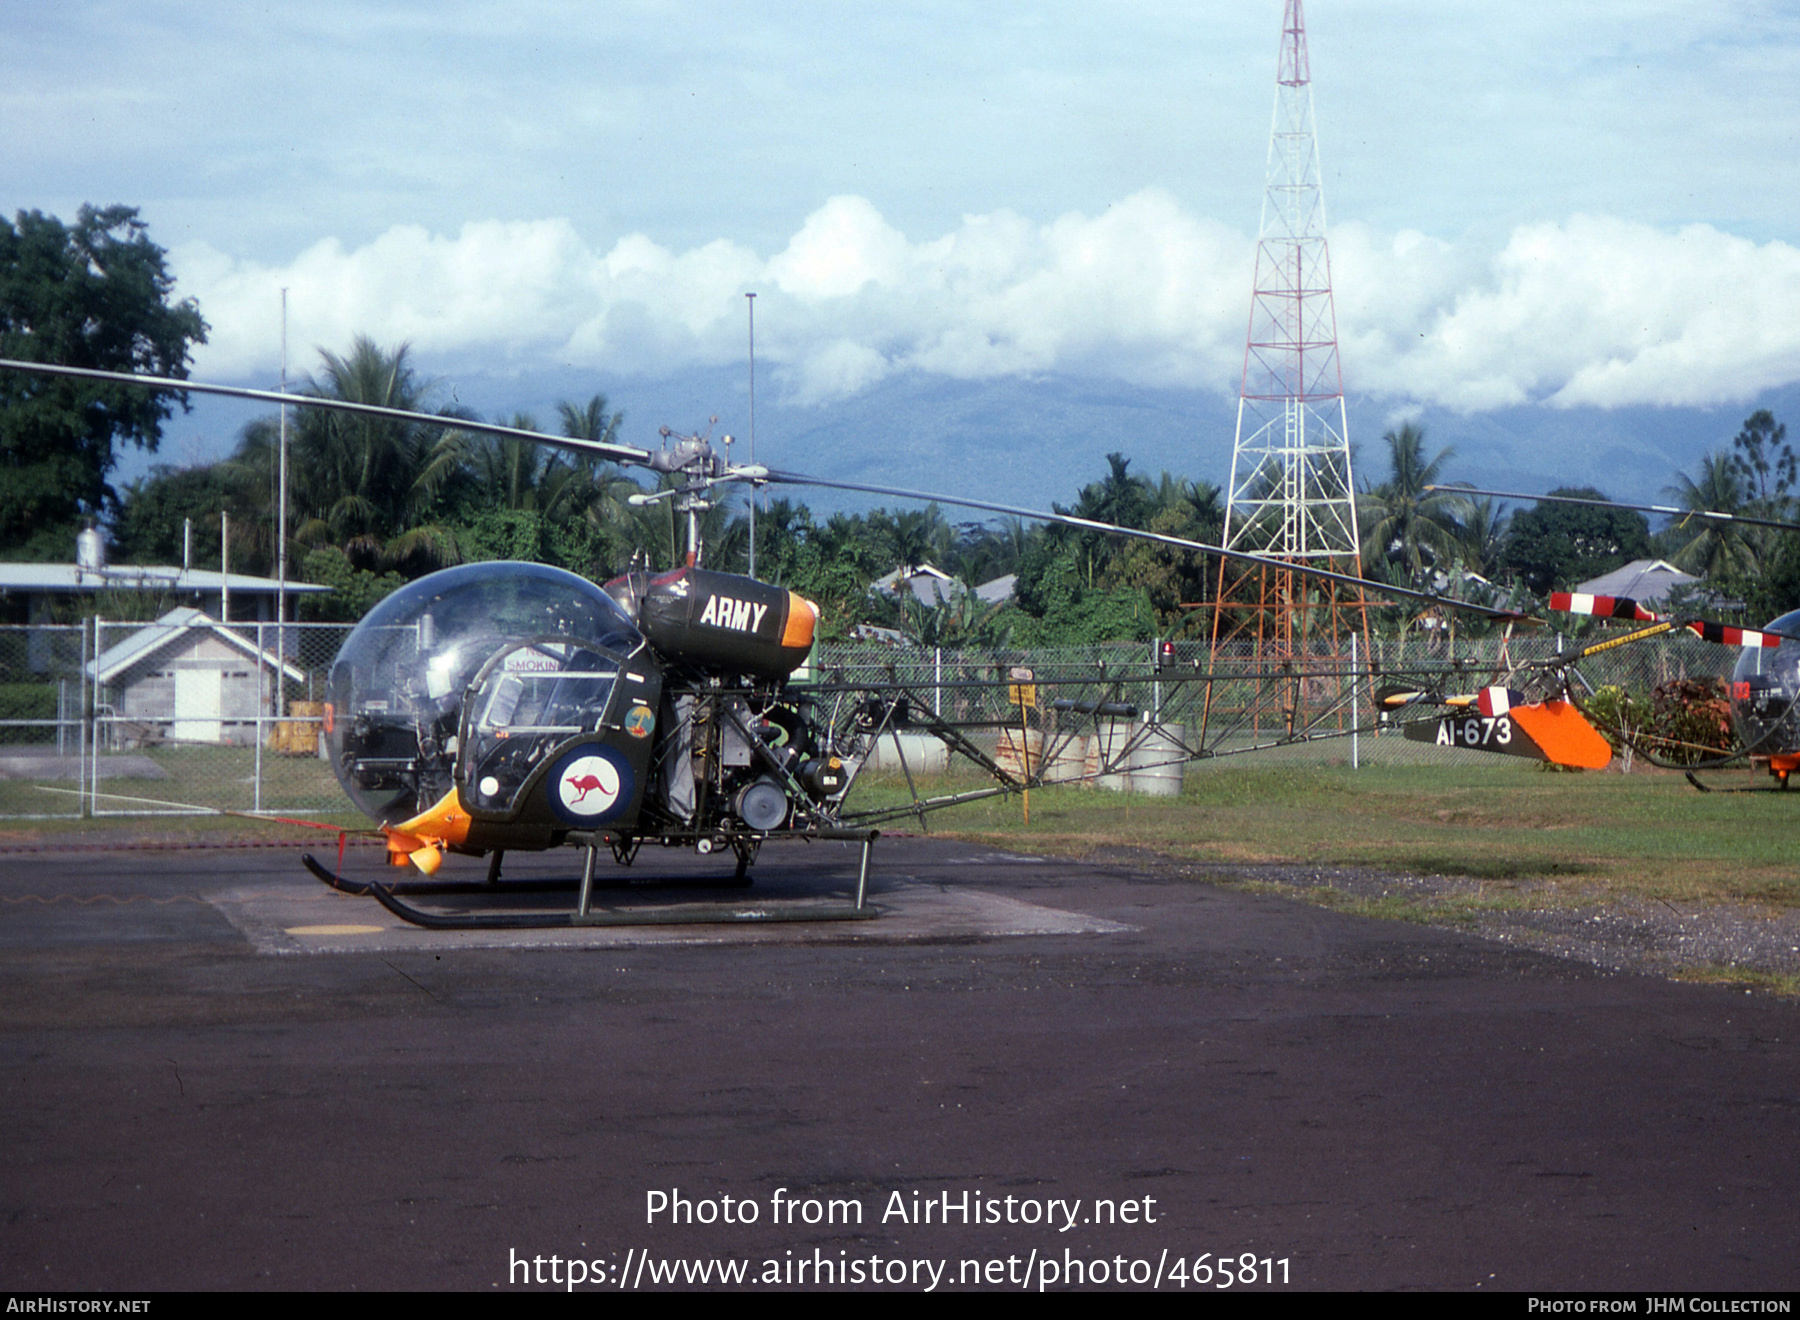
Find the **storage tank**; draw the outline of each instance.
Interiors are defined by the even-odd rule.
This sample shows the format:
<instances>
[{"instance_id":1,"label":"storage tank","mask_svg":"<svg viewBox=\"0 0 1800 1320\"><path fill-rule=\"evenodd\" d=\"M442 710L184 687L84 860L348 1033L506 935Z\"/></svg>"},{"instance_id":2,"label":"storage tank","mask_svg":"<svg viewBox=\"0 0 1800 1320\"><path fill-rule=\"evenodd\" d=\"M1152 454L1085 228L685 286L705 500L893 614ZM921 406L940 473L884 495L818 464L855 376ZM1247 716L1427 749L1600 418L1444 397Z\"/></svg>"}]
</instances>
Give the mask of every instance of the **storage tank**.
<instances>
[{"instance_id":1,"label":"storage tank","mask_svg":"<svg viewBox=\"0 0 1800 1320\"><path fill-rule=\"evenodd\" d=\"M1180 797L1187 754L1182 742L1183 725L1145 725L1130 755L1131 771L1128 784L1132 791L1160 797Z\"/></svg>"},{"instance_id":2,"label":"storage tank","mask_svg":"<svg viewBox=\"0 0 1800 1320\"><path fill-rule=\"evenodd\" d=\"M104 534L91 526L77 534L77 567L83 571L102 572L106 569L106 543Z\"/></svg>"}]
</instances>

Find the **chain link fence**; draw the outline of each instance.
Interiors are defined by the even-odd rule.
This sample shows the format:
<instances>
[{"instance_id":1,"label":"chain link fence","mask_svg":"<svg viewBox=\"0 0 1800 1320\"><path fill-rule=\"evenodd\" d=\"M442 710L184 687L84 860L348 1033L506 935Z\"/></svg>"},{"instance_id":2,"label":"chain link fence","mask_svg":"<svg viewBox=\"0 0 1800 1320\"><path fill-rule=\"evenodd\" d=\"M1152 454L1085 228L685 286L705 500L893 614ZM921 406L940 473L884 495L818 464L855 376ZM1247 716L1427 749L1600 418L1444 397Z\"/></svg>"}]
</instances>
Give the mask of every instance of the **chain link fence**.
<instances>
[{"instance_id":1,"label":"chain link fence","mask_svg":"<svg viewBox=\"0 0 1800 1320\"><path fill-rule=\"evenodd\" d=\"M350 628L334 624L219 623L196 613L149 623L94 619L75 626L0 626L0 819L175 813L197 806L277 814L342 812L346 803L320 747L326 674ZM1550 633L1468 639L1414 632L1401 640L1376 639L1373 656L1317 657L1285 668L1260 665L1250 656L1212 656L1203 643L1180 642L1166 655L1152 642L982 652L869 643L821 644L810 671L827 720L850 719L866 688L901 688L915 713L965 729L971 742L1004 759L1009 739L1043 757L1077 741L1116 738L1128 723L1155 724L1177 756L1227 757L1242 753L1291 764L1468 764L1467 752L1404 739L1373 712L1373 687L1392 678L1430 678L1445 691L1469 691L1497 679L1512 665L1552 657L1581 643ZM1727 677L1739 652L1677 632L1582 660L1579 680L1592 690L1615 686L1641 698L1671 679ZM1028 709L1017 702L1021 684L1034 690Z\"/></svg>"},{"instance_id":2,"label":"chain link fence","mask_svg":"<svg viewBox=\"0 0 1800 1320\"><path fill-rule=\"evenodd\" d=\"M68 627L0 627L0 818L33 818L184 813L196 807L270 813L341 811L345 802L321 750L322 705L327 673L349 627L332 624L219 623L193 610L152 622L94 619Z\"/></svg>"},{"instance_id":3,"label":"chain link fence","mask_svg":"<svg viewBox=\"0 0 1800 1320\"><path fill-rule=\"evenodd\" d=\"M981 652L858 643L823 645L816 656L815 676L827 684L904 685L912 699L952 723L992 731L1025 726L1006 684L1014 672L1029 672L1044 702L1031 724L1051 748L1059 737L1101 736L1096 707L1126 718L1156 722L1187 752L1225 760L1252 751L1259 759L1287 764L1468 765L1468 751L1405 739L1393 718L1384 719L1374 708L1374 689L1387 682L1424 681L1440 692L1469 692L1506 678L1515 687L1526 681L1515 667L1551 659L1609 635L1590 626L1579 636L1546 632L1456 638L1421 631L1367 645L1358 637L1342 657L1319 656L1282 666L1260 663L1252 653L1213 655L1204 642L1178 642L1163 656L1157 643L1121 643ZM1573 671L1576 696L1614 686L1643 701L1660 685L1678 679L1728 678L1739 652L1679 631L1586 658ZM990 733L989 750L1002 746L1005 733Z\"/></svg>"},{"instance_id":4,"label":"chain link fence","mask_svg":"<svg viewBox=\"0 0 1800 1320\"><path fill-rule=\"evenodd\" d=\"M0 816L50 818L81 815L83 806L82 786L89 781L91 734L88 662L91 657L91 628L87 625L0 627Z\"/></svg>"}]
</instances>

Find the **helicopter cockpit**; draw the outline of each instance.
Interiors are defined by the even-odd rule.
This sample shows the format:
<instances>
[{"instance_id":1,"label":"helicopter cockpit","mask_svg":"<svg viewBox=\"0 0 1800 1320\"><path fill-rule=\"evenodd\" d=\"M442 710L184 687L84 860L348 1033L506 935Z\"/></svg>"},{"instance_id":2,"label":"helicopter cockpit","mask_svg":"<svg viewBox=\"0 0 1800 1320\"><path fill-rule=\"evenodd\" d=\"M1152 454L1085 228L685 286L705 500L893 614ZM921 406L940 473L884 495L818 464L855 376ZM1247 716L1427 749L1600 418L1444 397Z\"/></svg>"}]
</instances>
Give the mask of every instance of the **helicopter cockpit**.
<instances>
[{"instance_id":1,"label":"helicopter cockpit","mask_svg":"<svg viewBox=\"0 0 1800 1320\"><path fill-rule=\"evenodd\" d=\"M1783 640L1777 648L1745 647L1734 669L1731 687L1731 710L1746 750L1753 756L1784 756L1800 751L1800 641ZM1800 609L1774 619L1765 630L1800 637Z\"/></svg>"},{"instance_id":2,"label":"helicopter cockpit","mask_svg":"<svg viewBox=\"0 0 1800 1320\"><path fill-rule=\"evenodd\" d=\"M476 563L438 572L398 590L376 606L351 633L332 668L325 729L330 763L346 792L370 817L387 824L407 819L440 799L454 784L466 693L479 684L469 715L492 746L472 749L470 781L478 792L493 780L492 805L503 805L529 766L512 764L565 729L593 728L603 712L620 661L641 651L645 640L620 607L596 585L572 573L539 564Z\"/></svg>"},{"instance_id":3,"label":"helicopter cockpit","mask_svg":"<svg viewBox=\"0 0 1800 1320\"><path fill-rule=\"evenodd\" d=\"M599 731L604 725L625 657L569 639L543 639L509 645L493 655L473 682L460 736L465 750L463 782L468 805L488 811L510 811L534 770L562 743L580 734Z\"/></svg>"}]
</instances>

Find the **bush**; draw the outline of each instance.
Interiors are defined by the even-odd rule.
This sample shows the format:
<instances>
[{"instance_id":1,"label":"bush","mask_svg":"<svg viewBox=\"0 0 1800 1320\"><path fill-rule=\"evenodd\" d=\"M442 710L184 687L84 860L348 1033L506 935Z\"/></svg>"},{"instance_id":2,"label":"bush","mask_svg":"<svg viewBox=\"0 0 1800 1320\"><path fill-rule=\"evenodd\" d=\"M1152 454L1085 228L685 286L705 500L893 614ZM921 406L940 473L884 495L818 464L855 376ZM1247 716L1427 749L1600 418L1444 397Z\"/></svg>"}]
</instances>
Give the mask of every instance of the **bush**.
<instances>
[{"instance_id":1,"label":"bush","mask_svg":"<svg viewBox=\"0 0 1800 1320\"><path fill-rule=\"evenodd\" d=\"M1666 762L1687 765L1730 753L1735 745L1727 691L1722 679L1675 679L1655 687L1647 700L1613 684L1599 689L1583 705L1584 712L1617 753L1629 742L1640 752Z\"/></svg>"},{"instance_id":2,"label":"bush","mask_svg":"<svg viewBox=\"0 0 1800 1320\"><path fill-rule=\"evenodd\" d=\"M1735 745L1728 693L1723 680L1712 678L1671 680L1653 689L1651 704L1651 722L1655 737L1663 743L1652 750L1657 756L1685 765L1730 753Z\"/></svg>"},{"instance_id":3,"label":"bush","mask_svg":"<svg viewBox=\"0 0 1800 1320\"><path fill-rule=\"evenodd\" d=\"M53 684L16 683L0 683L0 720L55 719L57 715L57 687Z\"/></svg>"}]
</instances>

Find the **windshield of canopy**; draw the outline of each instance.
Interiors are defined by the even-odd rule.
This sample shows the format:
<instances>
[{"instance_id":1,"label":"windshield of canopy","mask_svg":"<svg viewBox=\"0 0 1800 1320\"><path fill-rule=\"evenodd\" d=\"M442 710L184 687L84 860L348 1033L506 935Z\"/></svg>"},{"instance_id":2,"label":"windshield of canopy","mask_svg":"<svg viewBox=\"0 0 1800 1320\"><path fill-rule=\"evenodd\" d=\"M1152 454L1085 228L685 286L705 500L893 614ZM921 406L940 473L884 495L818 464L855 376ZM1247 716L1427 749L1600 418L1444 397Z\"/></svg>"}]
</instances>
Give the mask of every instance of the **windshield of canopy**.
<instances>
[{"instance_id":1,"label":"windshield of canopy","mask_svg":"<svg viewBox=\"0 0 1800 1320\"><path fill-rule=\"evenodd\" d=\"M546 639L518 645L498 653L477 680L465 711L464 736L468 755L464 786L471 805L486 810L510 809L532 772L572 736L599 730L605 721L623 657L566 639Z\"/></svg>"},{"instance_id":2,"label":"windshield of canopy","mask_svg":"<svg viewBox=\"0 0 1800 1320\"><path fill-rule=\"evenodd\" d=\"M466 565L434 573L395 592L375 607L344 643L330 675L331 729L327 736L328 753L341 784L362 809L379 820L425 808L450 789L463 694L483 666L501 649L524 638L559 637L624 656L635 652L643 640L622 609L596 585L572 573L542 565L501 562Z\"/></svg>"}]
</instances>

